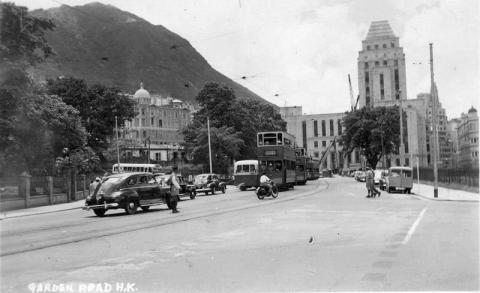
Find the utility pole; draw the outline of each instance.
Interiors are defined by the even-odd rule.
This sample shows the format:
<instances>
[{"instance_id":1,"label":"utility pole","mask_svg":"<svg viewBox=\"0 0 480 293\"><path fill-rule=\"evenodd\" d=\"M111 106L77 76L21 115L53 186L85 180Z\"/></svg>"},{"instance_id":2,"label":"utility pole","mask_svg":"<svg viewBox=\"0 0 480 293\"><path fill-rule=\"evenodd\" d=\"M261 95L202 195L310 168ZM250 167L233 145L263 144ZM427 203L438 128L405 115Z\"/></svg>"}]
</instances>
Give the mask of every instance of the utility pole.
<instances>
[{"instance_id":1,"label":"utility pole","mask_svg":"<svg viewBox=\"0 0 480 293\"><path fill-rule=\"evenodd\" d=\"M119 148L119 144L118 129L118 125L117 116L115 116L115 127L116 137L117 143L116 141L117 157L117 163L119 174L120 172L120 161Z\"/></svg>"},{"instance_id":2,"label":"utility pole","mask_svg":"<svg viewBox=\"0 0 480 293\"><path fill-rule=\"evenodd\" d=\"M400 122L400 148L399 152L400 154L400 166L404 166L405 148L403 138L404 138L403 131L403 115L402 102L401 91L399 91L400 105L399 103Z\"/></svg>"},{"instance_id":3,"label":"utility pole","mask_svg":"<svg viewBox=\"0 0 480 293\"><path fill-rule=\"evenodd\" d=\"M207 117L207 122L208 138L209 155L209 161L210 173L213 173L212 168L212 164L211 147L210 132L210 128L209 117Z\"/></svg>"},{"instance_id":4,"label":"utility pole","mask_svg":"<svg viewBox=\"0 0 480 293\"><path fill-rule=\"evenodd\" d=\"M438 140L437 117L437 97L435 84L434 80L433 59L433 43L429 43L430 53L430 61L431 83L431 88L432 110L432 116L433 138L433 156L434 190L434 198L438 198L438 167L437 163L438 151Z\"/></svg>"}]
</instances>

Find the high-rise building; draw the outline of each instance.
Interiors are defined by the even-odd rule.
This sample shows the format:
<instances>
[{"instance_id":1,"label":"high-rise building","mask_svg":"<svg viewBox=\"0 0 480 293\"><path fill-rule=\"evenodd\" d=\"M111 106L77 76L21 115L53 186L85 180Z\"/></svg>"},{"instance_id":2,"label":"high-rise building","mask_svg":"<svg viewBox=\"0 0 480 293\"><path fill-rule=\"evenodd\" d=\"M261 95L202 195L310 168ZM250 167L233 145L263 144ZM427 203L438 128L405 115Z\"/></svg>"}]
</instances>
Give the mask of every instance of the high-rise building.
<instances>
[{"instance_id":1,"label":"high-rise building","mask_svg":"<svg viewBox=\"0 0 480 293\"><path fill-rule=\"evenodd\" d=\"M452 168L452 158L454 157L455 153L453 149L453 141L448 136L448 121L445 110L439 100L438 92L436 84L434 90L435 90L437 99L437 118L438 140L439 151L438 154L438 168ZM432 150L433 144L433 127L432 129L433 121L433 104L432 95L429 93L419 93L417 99L425 100L426 112L427 140L427 159L429 165L433 166Z\"/></svg>"},{"instance_id":2,"label":"high-rise building","mask_svg":"<svg viewBox=\"0 0 480 293\"><path fill-rule=\"evenodd\" d=\"M420 99L407 99L405 61L405 55L397 37L387 21L375 21L371 23L366 39L362 41L362 48L357 59L358 71L359 107L400 106L407 117L403 127L404 155L402 164L413 166L417 160L420 166L428 166L426 146L426 121L425 117L426 109L425 101ZM390 154L387 159L387 165L401 165L402 161L399 155Z\"/></svg>"},{"instance_id":3,"label":"high-rise building","mask_svg":"<svg viewBox=\"0 0 480 293\"><path fill-rule=\"evenodd\" d=\"M362 41L362 48L357 59L358 67L359 106L376 106L378 102L405 99L407 98L406 84L405 55L402 48L399 43L399 38L395 36L388 22L389 21L374 21L371 24L365 40Z\"/></svg>"},{"instance_id":4,"label":"high-rise building","mask_svg":"<svg viewBox=\"0 0 480 293\"><path fill-rule=\"evenodd\" d=\"M478 118L478 114L475 108L471 107L467 114L462 114L460 119L461 121L457 129L458 134L459 152L460 150L459 159L459 163L460 167L467 168L479 168L479 159L478 155L479 147L479 137Z\"/></svg>"}]
</instances>

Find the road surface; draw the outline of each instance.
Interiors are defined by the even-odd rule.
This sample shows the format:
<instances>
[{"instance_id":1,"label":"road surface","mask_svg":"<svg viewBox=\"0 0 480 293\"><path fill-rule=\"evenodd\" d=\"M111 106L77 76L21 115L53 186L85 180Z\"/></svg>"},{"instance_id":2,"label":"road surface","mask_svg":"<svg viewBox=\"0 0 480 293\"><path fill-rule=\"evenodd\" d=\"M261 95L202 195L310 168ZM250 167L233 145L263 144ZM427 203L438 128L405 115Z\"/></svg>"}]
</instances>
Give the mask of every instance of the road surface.
<instances>
[{"instance_id":1,"label":"road surface","mask_svg":"<svg viewBox=\"0 0 480 293\"><path fill-rule=\"evenodd\" d=\"M351 178L339 177L320 179L281 193L278 199L257 200L253 191L241 192L232 187L226 193L209 196L199 196L194 200L186 200L179 203L181 213L173 214L162 206L130 216L121 211L108 211L105 218L96 217L92 212L76 210L1 220L1 292L32 292L29 287L43 293L48 286L64 286L64 292L138 292L199 292L318 291L428 291L447 290L452 291L479 290L479 216L478 203L440 202L421 200L411 195L382 193L380 198L372 199L366 198L365 184L356 182Z\"/></svg>"}]
</instances>

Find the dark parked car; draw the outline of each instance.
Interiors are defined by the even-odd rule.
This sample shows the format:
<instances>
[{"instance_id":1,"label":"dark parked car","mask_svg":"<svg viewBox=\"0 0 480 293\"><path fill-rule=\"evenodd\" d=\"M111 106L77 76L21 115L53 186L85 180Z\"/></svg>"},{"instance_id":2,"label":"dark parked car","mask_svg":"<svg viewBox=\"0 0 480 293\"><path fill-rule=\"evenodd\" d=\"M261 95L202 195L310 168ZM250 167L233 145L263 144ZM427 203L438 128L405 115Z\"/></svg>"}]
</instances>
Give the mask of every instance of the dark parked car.
<instances>
[{"instance_id":1,"label":"dark parked car","mask_svg":"<svg viewBox=\"0 0 480 293\"><path fill-rule=\"evenodd\" d=\"M85 203L84 210L93 210L97 216L104 216L105 212L110 209L124 209L129 214L134 214L140 206L144 211L148 211L150 206L164 204L171 208L169 199L170 195L170 191L169 187L159 185L152 174L148 173L120 173L105 177L95 192L87 197Z\"/></svg>"},{"instance_id":2,"label":"dark parked car","mask_svg":"<svg viewBox=\"0 0 480 293\"><path fill-rule=\"evenodd\" d=\"M188 197L191 199L195 199L196 195L196 189L195 185L191 184L188 184L186 180L183 176L179 175L177 175L177 179L180 186L180 189L179 194L180 198L184 197ZM171 175L155 175L155 180L156 178L157 183L164 187L169 187L166 183L168 179L169 179Z\"/></svg>"},{"instance_id":3,"label":"dark parked car","mask_svg":"<svg viewBox=\"0 0 480 293\"><path fill-rule=\"evenodd\" d=\"M226 186L225 182L220 182L219 177L217 174L212 174L206 173L208 174L202 174L195 176L194 182L196 189L197 187L196 192L204 192L206 196L210 191L212 195L213 194L218 190L222 192L223 193L225 193L226 187Z\"/></svg>"}]
</instances>

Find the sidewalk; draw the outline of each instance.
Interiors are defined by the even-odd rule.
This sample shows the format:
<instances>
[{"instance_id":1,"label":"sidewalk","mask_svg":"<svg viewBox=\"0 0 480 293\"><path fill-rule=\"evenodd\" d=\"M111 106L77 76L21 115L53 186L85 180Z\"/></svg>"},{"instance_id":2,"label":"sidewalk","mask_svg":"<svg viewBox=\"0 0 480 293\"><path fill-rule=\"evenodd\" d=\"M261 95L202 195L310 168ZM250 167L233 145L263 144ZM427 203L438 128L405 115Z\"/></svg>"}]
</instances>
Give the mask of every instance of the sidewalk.
<instances>
[{"instance_id":1,"label":"sidewalk","mask_svg":"<svg viewBox=\"0 0 480 293\"><path fill-rule=\"evenodd\" d=\"M424 184L420 184L414 183L413 185L412 194L421 198L429 200L444 201L454 201L475 202L479 202L480 195L478 193L446 188L442 187L438 187L438 197L434 199L434 189L433 185Z\"/></svg>"},{"instance_id":2,"label":"sidewalk","mask_svg":"<svg viewBox=\"0 0 480 293\"><path fill-rule=\"evenodd\" d=\"M84 206L86 200L82 199L77 201L72 202L53 205L49 205L31 208L14 210L9 211L1 212L0 216L0 220L11 218L23 217L28 216L42 214L51 213L70 210L79 209Z\"/></svg>"}]
</instances>

